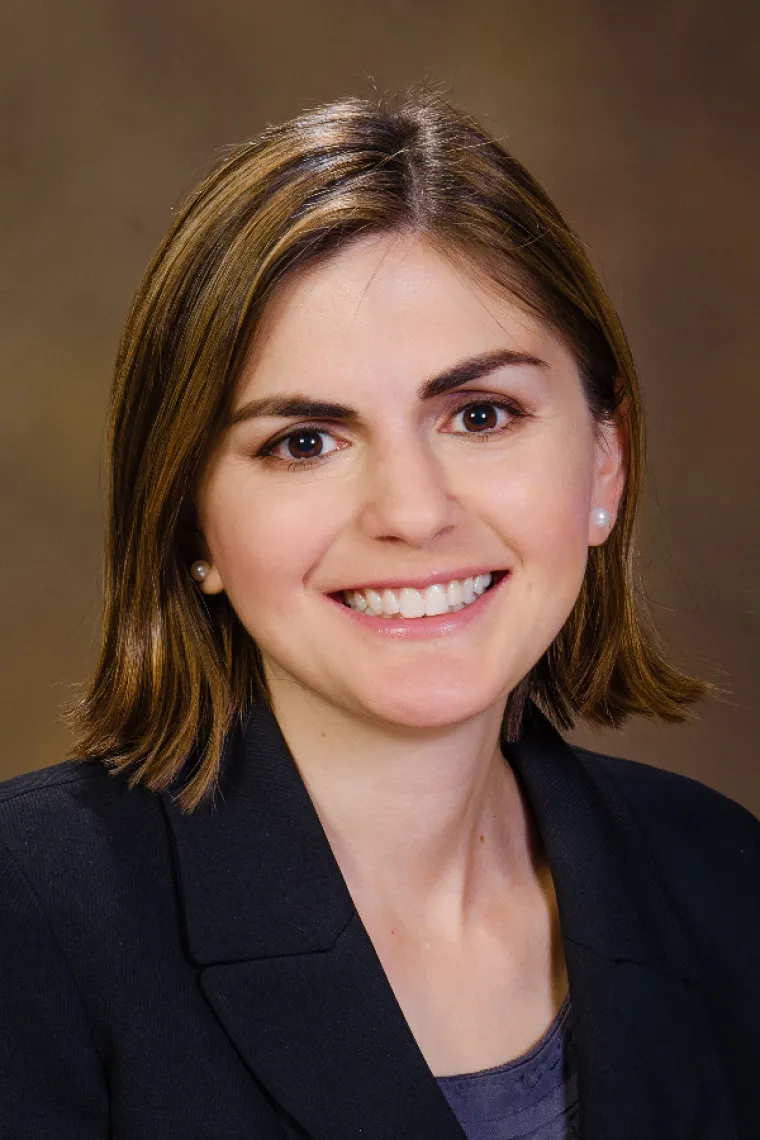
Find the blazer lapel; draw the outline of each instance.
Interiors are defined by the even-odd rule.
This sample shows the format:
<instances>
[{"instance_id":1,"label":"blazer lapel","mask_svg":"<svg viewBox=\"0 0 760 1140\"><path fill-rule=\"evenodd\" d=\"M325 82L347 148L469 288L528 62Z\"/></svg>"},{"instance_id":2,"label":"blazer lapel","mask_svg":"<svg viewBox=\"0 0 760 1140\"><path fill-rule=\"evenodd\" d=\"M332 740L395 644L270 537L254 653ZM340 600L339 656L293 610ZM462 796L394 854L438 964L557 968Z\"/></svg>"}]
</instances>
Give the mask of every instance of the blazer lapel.
<instances>
[{"instance_id":1,"label":"blazer lapel","mask_svg":"<svg viewBox=\"0 0 760 1140\"><path fill-rule=\"evenodd\" d=\"M274 716L264 704L257 704L227 740L218 801L185 816L167 791L162 798L175 849L188 954L199 970L202 991L239 1053L257 1079L313 1140L462 1140L465 1136L422 1056L359 917L311 801ZM701 1011L698 970L642 840L612 787L603 785L534 705L529 705L520 742L502 747L525 791L546 846L556 890L567 961L579 1072L581 1140L736 1140Z\"/></svg>"},{"instance_id":2,"label":"blazer lapel","mask_svg":"<svg viewBox=\"0 0 760 1140\"><path fill-rule=\"evenodd\" d=\"M245 729L230 734L223 763L222 799L218 806L183 815L166 792L162 797L175 843L189 955L199 968L201 989L241 1056L258 1079L313 1140L466 1140L465 1135L429 1070L406 1021L353 903L315 810L273 715L264 705L253 707Z\"/></svg>"},{"instance_id":3,"label":"blazer lapel","mask_svg":"<svg viewBox=\"0 0 760 1140\"><path fill-rule=\"evenodd\" d=\"M545 844L555 886L567 963L579 1076L580 1137L590 1140L735 1140L736 1133L728 1098L704 1018L700 994L700 970L662 885L650 852L613 783L576 754L534 704L528 707L519 743L501 745L533 809Z\"/></svg>"}]
</instances>

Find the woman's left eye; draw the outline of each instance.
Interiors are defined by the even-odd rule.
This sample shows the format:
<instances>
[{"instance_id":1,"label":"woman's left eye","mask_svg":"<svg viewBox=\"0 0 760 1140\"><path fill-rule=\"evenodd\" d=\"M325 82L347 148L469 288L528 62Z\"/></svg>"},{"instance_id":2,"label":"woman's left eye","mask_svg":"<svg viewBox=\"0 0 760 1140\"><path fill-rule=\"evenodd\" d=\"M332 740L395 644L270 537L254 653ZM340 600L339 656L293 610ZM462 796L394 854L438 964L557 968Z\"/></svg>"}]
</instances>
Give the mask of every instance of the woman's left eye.
<instances>
[{"instance_id":1,"label":"woman's left eye","mask_svg":"<svg viewBox=\"0 0 760 1140\"><path fill-rule=\"evenodd\" d=\"M454 412L452 418L463 417L463 433L488 435L499 432L509 426L510 421L519 416L519 410L513 405L505 402L492 400L481 400L467 403ZM499 424L499 411L505 417Z\"/></svg>"}]
</instances>

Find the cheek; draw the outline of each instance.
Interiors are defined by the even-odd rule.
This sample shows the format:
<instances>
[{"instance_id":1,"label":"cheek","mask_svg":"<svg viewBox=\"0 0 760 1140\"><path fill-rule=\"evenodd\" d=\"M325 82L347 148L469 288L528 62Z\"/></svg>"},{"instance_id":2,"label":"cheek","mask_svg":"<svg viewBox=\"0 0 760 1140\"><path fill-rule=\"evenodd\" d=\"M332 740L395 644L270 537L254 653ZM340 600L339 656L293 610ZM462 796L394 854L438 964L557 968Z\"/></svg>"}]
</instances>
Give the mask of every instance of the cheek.
<instances>
[{"instance_id":1,"label":"cheek","mask_svg":"<svg viewBox=\"0 0 760 1140\"><path fill-rule=\"evenodd\" d=\"M207 506L210 522L206 532L211 554L219 569L232 604L245 620L252 613L273 612L287 608L292 612L294 590L303 585L324 554L336 525L331 520L328 498L320 494L318 504L310 504L308 490L302 483L300 488L284 483L268 487L265 493L252 480L222 487L208 497Z\"/></svg>"},{"instance_id":2,"label":"cheek","mask_svg":"<svg viewBox=\"0 0 760 1140\"><path fill-rule=\"evenodd\" d=\"M575 574L587 559L589 506L592 482L591 468L584 450L552 448L523 459L494 483L489 490L489 514L494 525L498 526L520 562L545 569L547 573L561 577Z\"/></svg>"}]
</instances>

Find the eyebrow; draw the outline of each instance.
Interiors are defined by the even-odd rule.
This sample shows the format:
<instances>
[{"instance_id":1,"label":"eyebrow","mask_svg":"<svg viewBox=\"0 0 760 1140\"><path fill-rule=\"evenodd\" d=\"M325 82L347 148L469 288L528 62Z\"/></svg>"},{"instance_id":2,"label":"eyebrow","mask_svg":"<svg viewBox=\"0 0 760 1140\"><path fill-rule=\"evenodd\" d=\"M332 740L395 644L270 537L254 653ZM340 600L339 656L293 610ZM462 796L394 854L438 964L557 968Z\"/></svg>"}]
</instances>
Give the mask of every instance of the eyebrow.
<instances>
[{"instance_id":1,"label":"eyebrow","mask_svg":"<svg viewBox=\"0 0 760 1140\"><path fill-rule=\"evenodd\" d=\"M229 429L243 422L262 417L307 418L337 420L357 424L361 418L357 409L347 405L323 401L300 394L286 396L274 395L248 401L228 417L226 427ZM547 362L531 354L504 349L482 354L462 360L443 372L423 383L416 394L421 401L432 399L476 379L483 377L505 366L527 366L548 369Z\"/></svg>"}]
</instances>

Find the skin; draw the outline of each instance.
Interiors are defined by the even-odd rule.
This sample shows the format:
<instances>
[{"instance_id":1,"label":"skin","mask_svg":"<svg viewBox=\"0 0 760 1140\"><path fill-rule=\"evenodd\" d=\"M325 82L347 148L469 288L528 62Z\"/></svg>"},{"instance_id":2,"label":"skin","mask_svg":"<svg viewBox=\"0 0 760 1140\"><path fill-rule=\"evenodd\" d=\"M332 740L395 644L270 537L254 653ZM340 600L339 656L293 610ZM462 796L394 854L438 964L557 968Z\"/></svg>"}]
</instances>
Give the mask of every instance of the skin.
<instances>
[{"instance_id":1,"label":"skin","mask_svg":"<svg viewBox=\"0 0 760 1140\"><path fill-rule=\"evenodd\" d=\"M492 1066L531 1047L556 1012L568 986L551 875L531 814L498 744L506 696L546 650L569 616L582 584L589 546L603 542L614 523L624 483L624 447L620 428L593 425L571 351L552 331L510 300L415 236L366 237L283 284L264 316L240 379L233 410L265 395L301 395L357 407L360 423L322 422L321 461L292 471L287 439L268 458L256 454L283 431L316 425L314 420L270 418L243 421L225 432L198 483L196 499L209 573L201 587L206 594L223 591L261 650L273 707L358 909L420 1048L437 1075ZM472 565L511 571L482 618L441 637L400 641L360 628L325 595L389 577L401 580ZM537 357L544 365L507 365L444 395L420 401L418 386L464 359L505 349ZM486 406L499 432L470 431L462 409L467 401ZM488 403L507 397L527 413L521 418ZM611 522L601 530L591 516L597 506L607 509Z\"/></svg>"}]
</instances>

